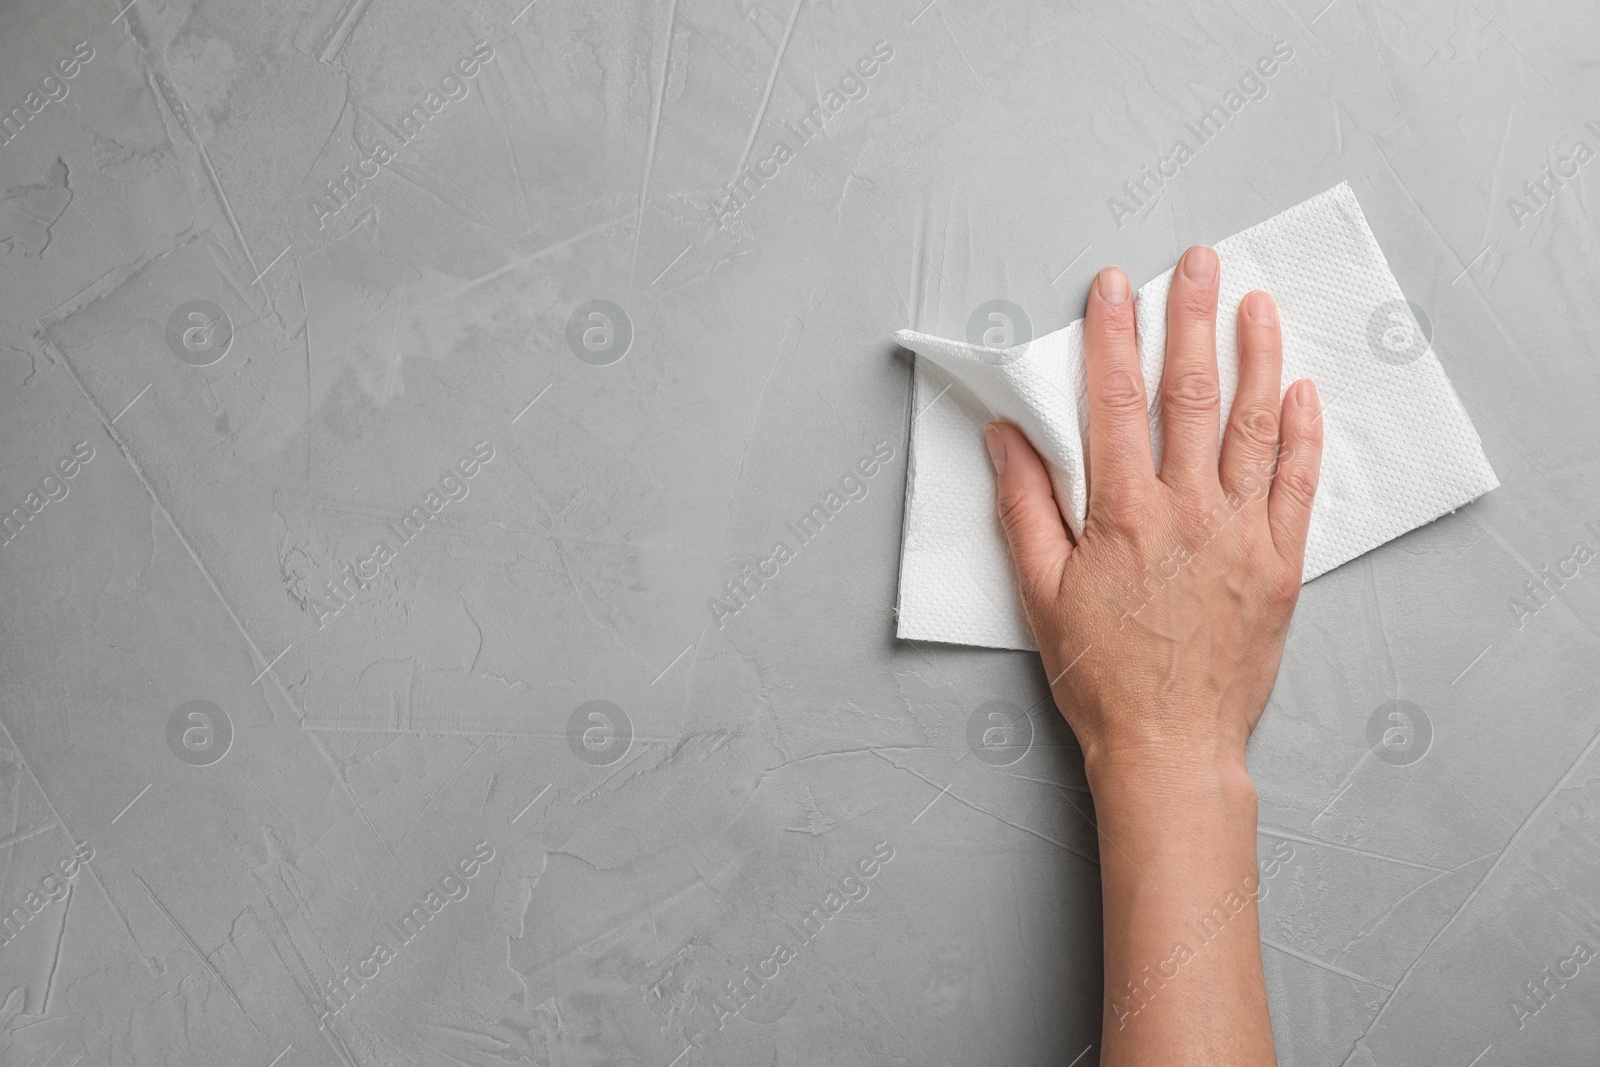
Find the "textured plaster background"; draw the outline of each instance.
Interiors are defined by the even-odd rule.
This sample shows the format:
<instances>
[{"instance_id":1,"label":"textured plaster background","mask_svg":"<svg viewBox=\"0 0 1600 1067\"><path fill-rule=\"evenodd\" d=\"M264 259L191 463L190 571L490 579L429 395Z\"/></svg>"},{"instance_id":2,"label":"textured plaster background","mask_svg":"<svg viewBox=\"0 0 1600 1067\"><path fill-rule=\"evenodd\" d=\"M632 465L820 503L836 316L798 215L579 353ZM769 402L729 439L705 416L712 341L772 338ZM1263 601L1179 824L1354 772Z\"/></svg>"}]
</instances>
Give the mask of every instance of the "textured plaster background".
<instances>
[{"instance_id":1,"label":"textured plaster background","mask_svg":"<svg viewBox=\"0 0 1600 1067\"><path fill-rule=\"evenodd\" d=\"M1505 488L1306 587L1275 694L1252 746L1264 858L1281 855L1261 904L1266 973L1285 1065L1594 1063L1600 966L1570 963L1579 942L1600 948L1599 469L1595 457L1600 12L1583 2L1280 0L1204 3L750 0L572 3L543 0L7 0L0 21L0 484L0 918L0 1062L7 1065L1094 1064L1100 1051L1097 844L1079 755L1050 705L1035 655L907 644L891 637L913 372L886 339L902 325L958 337L985 301L1012 301L1041 334L1077 318L1094 271L1118 261L1140 285L1194 242L1214 241L1348 179L1478 427ZM890 454L810 542L787 530L877 450ZM1292 52L1203 144L1186 130L1275 50ZM1011 751L984 744L992 703L1029 713ZM1192 150L1160 188L1128 191L1183 138Z\"/></svg>"}]
</instances>

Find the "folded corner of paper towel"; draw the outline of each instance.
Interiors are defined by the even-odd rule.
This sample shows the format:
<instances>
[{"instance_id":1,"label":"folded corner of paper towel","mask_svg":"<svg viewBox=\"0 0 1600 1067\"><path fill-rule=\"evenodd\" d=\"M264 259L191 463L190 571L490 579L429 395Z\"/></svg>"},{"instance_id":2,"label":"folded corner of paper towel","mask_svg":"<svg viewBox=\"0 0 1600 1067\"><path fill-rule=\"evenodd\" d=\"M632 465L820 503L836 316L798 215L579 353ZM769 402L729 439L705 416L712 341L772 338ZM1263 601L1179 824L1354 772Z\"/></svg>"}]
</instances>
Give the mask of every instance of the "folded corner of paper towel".
<instances>
[{"instance_id":1,"label":"folded corner of paper towel","mask_svg":"<svg viewBox=\"0 0 1600 1067\"><path fill-rule=\"evenodd\" d=\"M1267 289L1278 303L1283 339L1283 384L1310 377L1323 400L1325 431L1320 482L1311 520L1303 577L1305 582L1475 499L1499 485L1478 434L1405 299L1348 184L1343 183L1213 245L1221 264L1220 307L1234 309L1249 290ZM1083 366L1082 319L1050 334L1002 350L901 329L895 340L916 354L915 406L903 533L897 632L901 638L1014 649L1036 647L1018 599L993 504L993 483L980 434L986 422L1001 418L1019 425L1047 461L1060 498L1080 525L1086 513L1087 400ZM1139 351L1148 397L1157 397L1164 358L1169 270L1138 289ZM1224 425L1239 371L1233 314L1218 314L1217 345ZM1159 462L1162 420L1158 406L1151 413L1152 442Z\"/></svg>"}]
</instances>

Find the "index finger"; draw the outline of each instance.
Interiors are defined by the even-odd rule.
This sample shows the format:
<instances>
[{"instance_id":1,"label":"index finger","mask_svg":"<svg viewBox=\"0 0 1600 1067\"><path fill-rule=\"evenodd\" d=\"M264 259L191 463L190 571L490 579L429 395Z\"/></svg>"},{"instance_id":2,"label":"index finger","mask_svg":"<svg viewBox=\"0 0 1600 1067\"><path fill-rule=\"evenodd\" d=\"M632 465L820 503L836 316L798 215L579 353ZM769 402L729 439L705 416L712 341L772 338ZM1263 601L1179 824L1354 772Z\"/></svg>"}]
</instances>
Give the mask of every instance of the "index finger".
<instances>
[{"instance_id":1,"label":"index finger","mask_svg":"<svg viewBox=\"0 0 1600 1067\"><path fill-rule=\"evenodd\" d=\"M1089 509L1092 514L1132 492L1137 492L1155 480L1145 388L1138 353L1134 301L1126 274L1115 266L1101 270L1090 290L1084 327L1087 387L1089 403L1089 440L1088 455Z\"/></svg>"}]
</instances>

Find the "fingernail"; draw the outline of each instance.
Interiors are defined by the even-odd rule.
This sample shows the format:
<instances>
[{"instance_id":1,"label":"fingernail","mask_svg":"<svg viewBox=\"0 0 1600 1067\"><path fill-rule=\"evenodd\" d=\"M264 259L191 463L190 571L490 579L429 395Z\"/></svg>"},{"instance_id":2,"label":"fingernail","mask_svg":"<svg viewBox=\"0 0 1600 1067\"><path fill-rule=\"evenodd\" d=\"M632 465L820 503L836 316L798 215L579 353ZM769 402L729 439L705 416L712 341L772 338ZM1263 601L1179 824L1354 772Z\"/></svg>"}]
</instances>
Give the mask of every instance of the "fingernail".
<instances>
[{"instance_id":1,"label":"fingernail","mask_svg":"<svg viewBox=\"0 0 1600 1067\"><path fill-rule=\"evenodd\" d=\"M1295 401L1302 409L1309 413L1315 414L1319 408L1319 400L1314 383L1308 379L1301 379L1295 385L1296 394Z\"/></svg>"},{"instance_id":2,"label":"fingernail","mask_svg":"<svg viewBox=\"0 0 1600 1067\"><path fill-rule=\"evenodd\" d=\"M1006 465L1007 455L1004 439L994 424L989 424L984 431L985 443L996 474L1003 473Z\"/></svg>"},{"instance_id":3,"label":"fingernail","mask_svg":"<svg viewBox=\"0 0 1600 1067\"><path fill-rule=\"evenodd\" d=\"M1218 260L1214 250L1205 246L1196 246L1189 249L1183 259L1183 271L1186 278L1192 283L1202 287L1211 285L1216 280L1218 269Z\"/></svg>"},{"instance_id":4,"label":"fingernail","mask_svg":"<svg viewBox=\"0 0 1600 1067\"><path fill-rule=\"evenodd\" d=\"M1260 325L1271 326L1276 324L1277 320L1275 305L1269 294L1259 290L1249 293L1245 299L1245 311L1248 317Z\"/></svg>"},{"instance_id":5,"label":"fingernail","mask_svg":"<svg viewBox=\"0 0 1600 1067\"><path fill-rule=\"evenodd\" d=\"M1129 285L1127 277L1121 269L1113 266L1103 269L1097 277L1097 287L1102 300L1108 304L1119 305L1127 300L1129 295Z\"/></svg>"}]
</instances>

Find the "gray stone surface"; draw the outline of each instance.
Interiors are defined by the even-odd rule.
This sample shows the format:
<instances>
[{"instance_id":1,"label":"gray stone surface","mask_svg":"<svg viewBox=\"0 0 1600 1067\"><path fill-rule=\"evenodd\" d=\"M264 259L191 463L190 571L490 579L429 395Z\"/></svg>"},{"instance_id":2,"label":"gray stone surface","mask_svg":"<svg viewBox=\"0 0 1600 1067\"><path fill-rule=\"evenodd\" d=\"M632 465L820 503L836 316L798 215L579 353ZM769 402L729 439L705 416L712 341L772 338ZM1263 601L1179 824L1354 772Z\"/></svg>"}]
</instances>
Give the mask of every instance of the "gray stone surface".
<instances>
[{"instance_id":1,"label":"gray stone surface","mask_svg":"<svg viewBox=\"0 0 1600 1067\"><path fill-rule=\"evenodd\" d=\"M902 325L958 336L985 301L1012 301L1042 334L1076 318L1095 269L1118 261L1142 284L1192 243L1218 239L1348 179L1476 423L1505 488L1308 585L1251 759L1262 799L1261 856L1280 857L1262 902L1266 971L1285 1065L1594 1063L1600 972L1574 946L1600 946L1600 711L1596 699L1600 469L1594 457L1600 13L1578 2L1248 0L1241 4L738 0L573 4L538 0L14 0L0 14L0 470L0 508L14 517L0 548L0 902L0 1062L7 1065L1094 1064L1099 1052L1099 894L1081 759L1051 706L1034 655L899 643L891 636L912 374L886 338ZM786 530L878 447L891 456L810 543ZM1031 748L972 751L995 701L1030 712ZM1165 157L1170 175L1151 202L1111 201ZM1238 108L1203 144L1186 129L1233 90ZM757 565L770 576L741 602L725 586ZM1243 79L1276 48L1293 56L1257 82Z\"/></svg>"}]
</instances>

